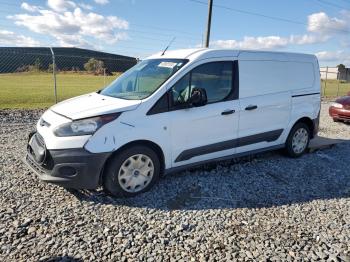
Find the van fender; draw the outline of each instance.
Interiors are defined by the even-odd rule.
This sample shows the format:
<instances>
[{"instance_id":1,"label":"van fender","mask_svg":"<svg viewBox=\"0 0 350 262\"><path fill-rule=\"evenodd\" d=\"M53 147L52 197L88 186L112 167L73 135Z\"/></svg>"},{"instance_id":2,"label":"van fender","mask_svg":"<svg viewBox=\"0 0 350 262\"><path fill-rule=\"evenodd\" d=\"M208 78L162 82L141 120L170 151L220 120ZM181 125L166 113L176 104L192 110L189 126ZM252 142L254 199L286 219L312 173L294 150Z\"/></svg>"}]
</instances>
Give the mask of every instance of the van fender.
<instances>
[{"instance_id":1,"label":"van fender","mask_svg":"<svg viewBox=\"0 0 350 262\"><path fill-rule=\"evenodd\" d=\"M165 142L169 141L168 136L166 132L150 132L142 128L138 128L128 123L120 121L116 123L112 122L104 126L95 133L87 142L84 147L88 151L92 153L98 153L107 152L112 153L116 151L126 145L132 143L136 141L146 141L154 144L158 146L162 151L164 158L164 162L165 168L171 167L171 150L167 148L170 146Z\"/></svg>"},{"instance_id":2,"label":"van fender","mask_svg":"<svg viewBox=\"0 0 350 262\"><path fill-rule=\"evenodd\" d=\"M320 100L320 96L318 93L317 95L307 96L303 96L293 97L292 100L291 114L290 121L287 127L288 132L286 138L287 138L292 128L300 119L305 118L310 119L313 126L313 129L317 129L314 131L317 131L320 112L321 106Z\"/></svg>"},{"instance_id":3,"label":"van fender","mask_svg":"<svg viewBox=\"0 0 350 262\"><path fill-rule=\"evenodd\" d=\"M307 119L308 120L308 124L312 125L312 129L318 131L318 126L316 126L317 119L318 115L315 119L313 115L313 114L304 115L300 114L300 115L293 117L289 123L286 129L285 136L283 142L285 143L291 130L296 123L303 119ZM312 138L315 134L315 132L312 132L311 134ZM311 129L310 131L312 131Z\"/></svg>"}]
</instances>

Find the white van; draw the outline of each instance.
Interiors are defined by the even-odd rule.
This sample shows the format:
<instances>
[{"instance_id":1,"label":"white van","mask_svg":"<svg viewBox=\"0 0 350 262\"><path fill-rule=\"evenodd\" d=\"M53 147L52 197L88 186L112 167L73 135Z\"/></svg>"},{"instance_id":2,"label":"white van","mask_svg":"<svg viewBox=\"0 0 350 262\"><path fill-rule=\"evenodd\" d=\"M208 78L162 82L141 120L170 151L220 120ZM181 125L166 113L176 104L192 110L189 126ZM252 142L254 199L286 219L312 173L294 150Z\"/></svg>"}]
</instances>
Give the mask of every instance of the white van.
<instances>
[{"instance_id":1,"label":"white van","mask_svg":"<svg viewBox=\"0 0 350 262\"><path fill-rule=\"evenodd\" d=\"M102 90L70 99L53 106L43 114L29 140L26 161L42 180L61 185L68 188L93 189L101 185L110 193L117 196L131 196L147 190L154 185L160 175L169 173L204 163L270 150L284 148L291 157L298 157L306 151L310 139L314 137L318 130L320 107L320 78L318 61L314 55L272 52L202 49L185 49L156 54L140 62Z\"/></svg>"}]
</instances>

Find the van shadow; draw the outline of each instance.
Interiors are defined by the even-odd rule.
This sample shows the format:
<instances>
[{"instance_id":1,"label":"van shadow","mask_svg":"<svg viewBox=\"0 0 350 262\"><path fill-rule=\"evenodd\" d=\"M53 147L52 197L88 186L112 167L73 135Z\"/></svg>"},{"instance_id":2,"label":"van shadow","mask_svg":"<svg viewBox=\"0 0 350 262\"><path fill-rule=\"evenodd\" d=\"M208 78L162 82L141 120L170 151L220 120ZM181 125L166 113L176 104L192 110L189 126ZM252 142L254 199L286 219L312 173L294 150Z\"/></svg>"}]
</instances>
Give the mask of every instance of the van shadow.
<instances>
[{"instance_id":1,"label":"van shadow","mask_svg":"<svg viewBox=\"0 0 350 262\"><path fill-rule=\"evenodd\" d=\"M315 200L323 200L350 197L350 175L349 166L350 142L346 141L331 148L317 151L307 154L300 158L292 159L284 156L279 152L271 152L204 166L198 168L164 177L149 191L132 198L117 199L106 194L101 190L68 190L82 202L92 202L104 205L124 206L168 210L186 210L250 208L265 208L283 205L309 202Z\"/></svg>"},{"instance_id":2,"label":"van shadow","mask_svg":"<svg viewBox=\"0 0 350 262\"><path fill-rule=\"evenodd\" d=\"M83 262L83 260L79 258L80 259L69 256L59 256L55 257L51 257L40 261L49 262Z\"/></svg>"}]
</instances>

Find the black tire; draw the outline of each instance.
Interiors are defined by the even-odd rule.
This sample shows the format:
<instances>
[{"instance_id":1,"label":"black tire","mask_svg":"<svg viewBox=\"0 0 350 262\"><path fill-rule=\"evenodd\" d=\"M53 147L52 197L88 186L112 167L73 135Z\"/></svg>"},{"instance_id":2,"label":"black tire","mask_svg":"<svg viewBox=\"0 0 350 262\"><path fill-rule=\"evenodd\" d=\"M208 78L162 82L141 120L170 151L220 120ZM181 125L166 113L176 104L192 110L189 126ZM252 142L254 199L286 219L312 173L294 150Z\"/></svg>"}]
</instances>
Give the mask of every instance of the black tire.
<instances>
[{"instance_id":1,"label":"black tire","mask_svg":"<svg viewBox=\"0 0 350 262\"><path fill-rule=\"evenodd\" d=\"M340 120L336 118L333 118L333 121L336 122L340 122Z\"/></svg>"},{"instance_id":2,"label":"black tire","mask_svg":"<svg viewBox=\"0 0 350 262\"><path fill-rule=\"evenodd\" d=\"M288 156L295 158L302 156L308 149L309 144L311 135L310 129L307 124L303 123L304 122L300 122L296 124L295 124L293 128L292 128L286 141L285 147L285 151ZM308 135L307 138L307 142L306 146L302 152L296 152L293 148L293 137L295 134L299 129L305 129Z\"/></svg>"},{"instance_id":3,"label":"black tire","mask_svg":"<svg viewBox=\"0 0 350 262\"><path fill-rule=\"evenodd\" d=\"M145 146L137 145L131 147L124 150L112 157L108 163L104 171L102 184L105 191L117 197L132 197L149 190L156 183L159 178L160 174L160 161L156 153L150 148ZM118 179L118 174L121 167L124 162L129 158L138 154L142 154L148 156L152 160L154 169L153 177L147 186L141 190L137 192L129 192L124 190L120 183Z\"/></svg>"}]
</instances>

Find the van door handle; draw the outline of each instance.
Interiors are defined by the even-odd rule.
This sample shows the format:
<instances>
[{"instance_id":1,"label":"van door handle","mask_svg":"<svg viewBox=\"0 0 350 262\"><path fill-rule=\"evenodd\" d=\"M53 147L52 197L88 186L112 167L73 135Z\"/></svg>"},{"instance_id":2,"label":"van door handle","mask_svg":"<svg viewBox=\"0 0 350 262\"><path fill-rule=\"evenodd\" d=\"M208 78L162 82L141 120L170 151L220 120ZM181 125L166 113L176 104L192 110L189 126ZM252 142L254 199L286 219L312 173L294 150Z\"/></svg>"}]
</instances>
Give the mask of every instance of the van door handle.
<instances>
[{"instance_id":1,"label":"van door handle","mask_svg":"<svg viewBox=\"0 0 350 262\"><path fill-rule=\"evenodd\" d=\"M227 115L235 113L235 110L226 110L222 112L221 115Z\"/></svg>"},{"instance_id":2,"label":"van door handle","mask_svg":"<svg viewBox=\"0 0 350 262\"><path fill-rule=\"evenodd\" d=\"M258 108L257 105L250 105L246 107L245 110L254 110Z\"/></svg>"}]
</instances>

